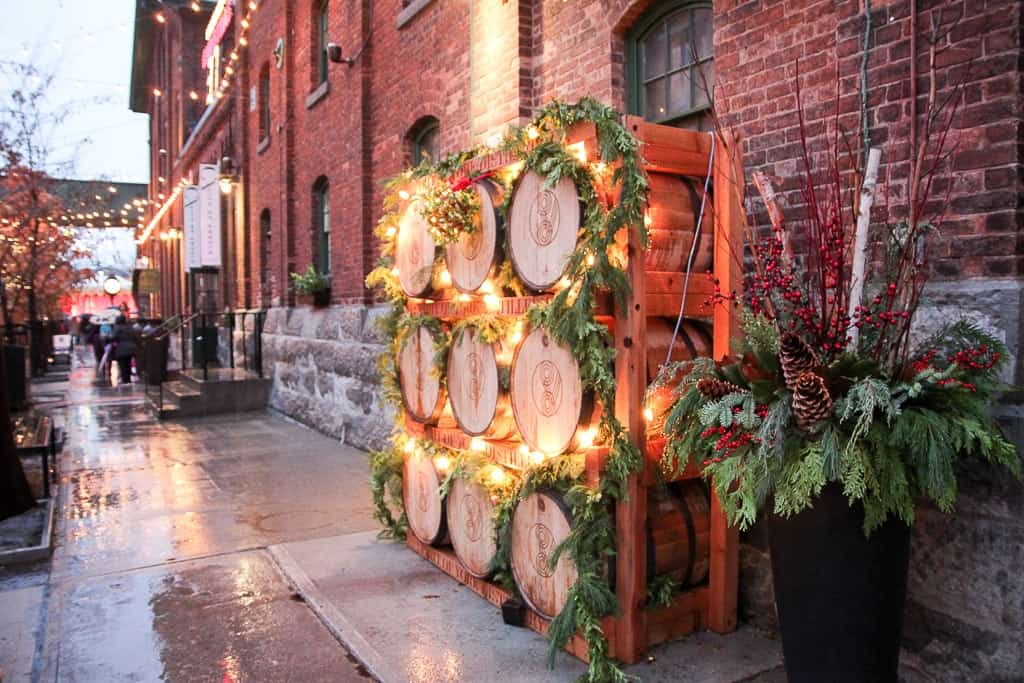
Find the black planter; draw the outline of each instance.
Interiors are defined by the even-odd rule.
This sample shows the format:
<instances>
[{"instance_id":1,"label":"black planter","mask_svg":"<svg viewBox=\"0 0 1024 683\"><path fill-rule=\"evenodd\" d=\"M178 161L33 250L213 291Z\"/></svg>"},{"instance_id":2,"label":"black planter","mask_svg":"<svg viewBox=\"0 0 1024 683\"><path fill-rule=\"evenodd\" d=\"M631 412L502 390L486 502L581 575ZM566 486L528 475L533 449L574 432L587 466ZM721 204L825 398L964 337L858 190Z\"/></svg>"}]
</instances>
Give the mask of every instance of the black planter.
<instances>
[{"instance_id":1,"label":"black planter","mask_svg":"<svg viewBox=\"0 0 1024 683\"><path fill-rule=\"evenodd\" d=\"M789 683L896 683L901 639L909 554L910 527L891 519L865 539L863 531L863 506L850 507L838 484L829 484L811 509L789 518L768 515L768 530L777 610L781 629L786 670Z\"/></svg>"}]
</instances>

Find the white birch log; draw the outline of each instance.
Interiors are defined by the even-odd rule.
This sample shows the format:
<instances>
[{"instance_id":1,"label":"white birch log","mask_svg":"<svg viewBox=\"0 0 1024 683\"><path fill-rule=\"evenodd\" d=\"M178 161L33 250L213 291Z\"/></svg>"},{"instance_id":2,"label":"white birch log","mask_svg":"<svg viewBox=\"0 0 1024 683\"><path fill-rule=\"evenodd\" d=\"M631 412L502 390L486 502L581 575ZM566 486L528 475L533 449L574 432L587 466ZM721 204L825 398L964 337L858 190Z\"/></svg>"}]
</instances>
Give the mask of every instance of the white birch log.
<instances>
[{"instance_id":1,"label":"white birch log","mask_svg":"<svg viewBox=\"0 0 1024 683\"><path fill-rule=\"evenodd\" d=\"M855 351L859 340L859 329L855 324L854 313L861 304L863 296L868 245L868 233L881 152L879 148L870 148L861 190L852 264L848 314L850 319L848 351Z\"/></svg>"}]
</instances>

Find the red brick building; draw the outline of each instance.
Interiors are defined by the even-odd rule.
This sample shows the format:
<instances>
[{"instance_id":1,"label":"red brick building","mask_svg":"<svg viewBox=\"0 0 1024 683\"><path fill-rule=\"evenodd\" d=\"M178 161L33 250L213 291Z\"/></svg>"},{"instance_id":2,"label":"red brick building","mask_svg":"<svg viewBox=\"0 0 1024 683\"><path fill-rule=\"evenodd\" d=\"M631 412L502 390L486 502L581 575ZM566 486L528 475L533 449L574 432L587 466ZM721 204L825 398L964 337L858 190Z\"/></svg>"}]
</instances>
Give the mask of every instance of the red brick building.
<instances>
[{"instance_id":1,"label":"red brick building","mask_svg":"<svg viewBox=\"0 0 1024 683\"><path fill-rule=\"evenodd\" d=\"M327 432L362 446L376 444L391 427L375 402L373 296L362 284L377 255L371 230L379 214L383 182L426 151L435 155L485 141L554 98L574 100L585 94L653 120L707 128L711 98L722 121L742 135L745 167L779 176L789 215L798 215L800 138L796 75L812 144L820 141L838 103L842 125L856 131L865 119L871 144L882 147L886 208L894 219L905 215L912 140L923 140L930 60L934 52L937 95L958 103L952 126L957 145L935 186L950 202L932 258L937 276L922 310L923 320L964 313L999 333L1014 352L1014 380L1023 378L1018 353L1024 289L1024 169L1022 3L1009 0L715 0L235 0L212 2L138 0L131 107L151 114L151 199L158 200L139 248L161 272L164 290L152 301L158 315L194 310L197 306L268 309L263 362L274 379L273 406ZM911 569L906 675L921 678L1009 680L1024 670L1024 582L1018 570L1024 541L1024 494L1019 487L992 483L979 471L977 492L995 487L995 501L979 502L968 485L961 499L969 514L950 519L923 512L914 551L930 560ZM181 186L198 180L198 166L225 160L220 268L185 273L182 242L170 230L185 223ZM323 312L294 307L287 275L312 263L330 273L333 307ZM758 606L763 564L755 541L744 551L746 604Z\"/></svg>"}]
</instances>

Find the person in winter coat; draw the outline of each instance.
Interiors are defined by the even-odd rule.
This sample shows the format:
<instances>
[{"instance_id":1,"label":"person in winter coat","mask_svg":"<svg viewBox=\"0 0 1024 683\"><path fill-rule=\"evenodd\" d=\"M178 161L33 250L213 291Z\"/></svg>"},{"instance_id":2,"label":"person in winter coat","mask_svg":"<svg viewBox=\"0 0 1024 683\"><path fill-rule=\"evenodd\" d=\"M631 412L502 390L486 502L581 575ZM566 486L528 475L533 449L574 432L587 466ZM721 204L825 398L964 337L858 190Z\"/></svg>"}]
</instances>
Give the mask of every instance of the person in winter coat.
<instances>
[{"instance_id":1,"label":"person in winter coat","mask_svg":"<svg viewBox=\"0 0 1024 683\"><path fill-rule=\"evenodd\" d=\"M125 383L131 383L131 375L132 359L136 352L135 334L123 315L119 315L113 328L112 339L114 344L113 355L119 365L120 382Z\"/></svg>"}]
</instances>

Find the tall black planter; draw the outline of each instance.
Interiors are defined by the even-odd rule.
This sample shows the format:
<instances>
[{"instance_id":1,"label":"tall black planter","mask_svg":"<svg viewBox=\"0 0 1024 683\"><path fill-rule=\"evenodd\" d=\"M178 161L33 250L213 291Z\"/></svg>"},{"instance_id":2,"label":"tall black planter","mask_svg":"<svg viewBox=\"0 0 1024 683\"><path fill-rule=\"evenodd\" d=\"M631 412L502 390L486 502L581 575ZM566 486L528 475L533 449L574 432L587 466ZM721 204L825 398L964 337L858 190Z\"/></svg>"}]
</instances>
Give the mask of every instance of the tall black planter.
<instances>
[{"instance_id":1,"label":"tall black planter","mask_svg":"<svg viewBox=\"0 0 1024 683\"><path fill-rule=\"evenodd\" d=\"M811 509L787 518L769 515L768 529L777 609L782 633L785 664L789 683L896 683L903 621L911 528L897 520L889 520L865 539L863 531L863 506L850 507L838 484L829 484Z\"/></svg>"}]
</instances>

